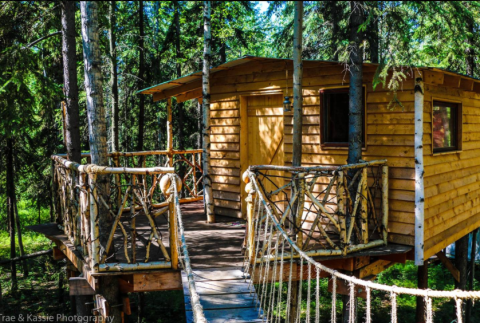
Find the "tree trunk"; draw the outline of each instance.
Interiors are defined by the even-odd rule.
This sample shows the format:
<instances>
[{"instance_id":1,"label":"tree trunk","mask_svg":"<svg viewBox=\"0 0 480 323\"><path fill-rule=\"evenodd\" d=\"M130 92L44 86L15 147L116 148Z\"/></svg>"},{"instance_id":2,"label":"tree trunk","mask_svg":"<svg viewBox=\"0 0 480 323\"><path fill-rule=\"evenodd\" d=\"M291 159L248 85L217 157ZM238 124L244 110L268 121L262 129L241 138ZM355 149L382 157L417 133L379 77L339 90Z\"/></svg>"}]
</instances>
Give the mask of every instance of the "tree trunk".
<instances>
[{"instance_id":1,"label":"tree trunk","mask_svg":"<svg viewBox=\"0 0 480 323\"><path fill-rule=\"evenodd\" d=\"M116 1L111 1L109 10L109 17L110 29L109 27L110 38L109 42L110 46L110 59L111 57L110 72L111 99L112 109L111 113L112 115L112 151L118 151L119 149L119 100L117 74L116 42L115 34L116 16L115 11L116 5Z\"/></svg>"},{"instance_id":2,"label":"tree trunk","mask_svg":"<svg viewBox=\"0 0 480 323\"><path fill-rule=\"evenodd\" d=\"M302 89L303 66L302 61L302 40L303 18L303 1L295 1L294 24L294 36L293 59L293 66L294 70L293 75L293 147L293 158L292 162L293 166L300 166L302 158L302 106L303 102Z\"/></svg>"},{"instance_id":3,"label":"tree trunk","mask_svg":"<svg viewBox=\"0 0 480 323\"><path fill-rule=\"evenodd\" d=\"M361 8L361 2L351 1L350 4L351 8L350 23L350 45L351 49L349 61L350 65L349 111L349 128L348 155L347 164L359 163L362 153L362 146L363 130L362 126L363 90L362 84L363 78L363 58L360 46L362 42L362 33L358 31L359 27L363 22L363 8ZM347 303L348 299L343 297L343 317L349 317L351 305ZM353 185L349 195L354 199L356 194L356 185ZM351 215L347 214L346 219L346 226L349 227L351 222ZM355 235L352 235L352 242L355 243ZM351 179L355 174L349 173ZM356 303L354 307L357 308Z\"/></svg>"},{"instance_id":4,"label":"tree trunk","mask_svg":"<svg viewBox=\"0 0 480 323\"><path fill-rule=\"evenodd\" d=\"M362 33L358 31L359 26L364 22L363 10L360 2L351 1L350 36L350 44L352 49L349 61L351 62L350 71L349 107L349 132L348 155L347 163L349 164L358 163L361 158L362 152L362 144L363 132L362 125L363 91L362 84L363 58L361 54L360 46L362 42Z\"/></svg>"},{"instance_id":5,"label":"tree trunk","mask_svg":"<svg viewBox=\"0 0 480 323\"><path fill-rule=\"evenodd\" d=\"M19 215L18 212L18 208L15 190L13 193L13 197L15 212L15 220L16 224L17 236L19 246L20 256L24 256L25 254L23 243L22 233ZM22 265L24 277L28 277L29 271L28 273L28 268L26 260L22 260Z\"/></svg>"},{"instance_id":6,"label":"tree trunk","mask_svg":"<svg viewBox=\"0 0 480 323\"><path fill-rule=\"evenodd\" d=\"M145 294L142 292L138 292L140 293L137 293L138 298L137 311L137 323L141 323L145 315Z\"/></svg>"},{"instance_id":7,"label":"tree trunk","mask_svg":"<svg viewBox=\"0 0 480 323\"><path fill-rule=\"evenodd\" d=\"M303 102L302 89L303 66L302 61L302 48L303 10L303 1L295 1L294 18L294 33L293 56L293 133L293 158L292 162L293 166L301 166L302 154L302 106ZM291 307L289 322L293 323L297 321L298 310L301 310L301 304L298 304L298 295L299 291L302 287L300 281L292 282ZM302 216L302 212L298 212L298 200L293 207L294 211L292 214L294 223L298 222L296 218ZM298 188L298 180L296 184Z\"/></svg>"},{"instance_id":8,"label":"tree trunk","mask_svg":"<svg viewBox=\"0 0 480 323\"><path fill-rule=\"evenodd\" d=\"M473 77L474 73L475 59L474 45L475 46L473 39L473 36L475 32L474 29L474 22L470 20L467 24L468 31L469 35L467 38L467 46L468 46L466 50L466 74Z\"/></svg>"},{"instance_id":9,"label":"tree trunk","mask_svg":"<svg viewBox=\"0 0 480 323\"><path fill-rule=\"evenodd\" d=\"M325 16L329 23L331 30L331 34L330 47L333 51L330 52L330 59L334 61L338 61L338 55L337 48L338 42L340 38L340 27L339 23L342 17L339 9L339 5L337 1L324 1L325 9Z\"/></svg>"},{"instance_id":10,"label":"tree trunk","mask_svg":"<svg viewBox=\"0 0 480 323\"><path fill-rule=\"evenodd\" d=\"M15 211L14 207L15 203L15 189L14 178L13 155L13 141L12 137L7 139L6 160L7 164L6 187L7 198L8 208L8 217L10 240L10 257L11 259L16 257L15 238ZM17 262L11 261L11 268L12 292L16 292L17 288L16 263Z\"/></svg>"},{"instance_id":11,"label":"tree trunk","mask_svg":"<svg viewBox=\"0 0 480 323\"><path fill-rule=\"evenodd\" d=\"M226 54L226 41L221 39L220 40L220 47L219 52L220 60L220 64L222 64L226 63L227 59ZM223 13L222 8L217 7L219 8L220 14L219 19L221 25L223 22Z\"/></svg>"},{"instance_id":12,"label":"tree trunk","mask_svg":"<svg viewBox=\"0 0 480 323\"><path fill-rule=\"evenodd\" d=\"M465 290L467 289L467 283L468 277L467 273L468 269L468 234L463 237L455 242L455 267L459 270L460 276L460 281L455 283L456 289ZM462 309L465 309L465 303L467 302L462 302ZM465 312L466 311L462 310L463 316L465 319Z\"/></svg>"},{"instance_id":13,"label":"tree trunk","mask_svg":"<svg viewBox=\"0 0 480 323\"><path fill-rule=\"evenodd\" d=\"M65 126L66 130L65 137L67 152L67 156L69 160L79 163L81 162L81 147L80 134L78 96L76 51L75 12L75 2L69 1L61 1L62 12L61 16L62 30L62 46L64 78L64 89L66 109L65 114Z\"/></svg>"},{"instance_id":14,"label":"tree trunk","mask_svg":"<svg viewBox=\"0 0 480 323\"><path fill-rule=\"evenodd\" d=\"M211 13L211 1L204 1L204 49L203 72L203 86L202 90L203 94L203 118L204 122L203 135L203 167L204 201L207 218L207 223L215 223L214 205L212 189L212 184L210 174L211 173L210 166L210 85L210 78L211 52L211 27L210 23Z\"/></svg>"},{"instance_id":15,"label":"tree trunk","mask_svg":"<svg viewBox=\"0 0 480 323\"><path fill-rule=\"evenodd\" d=\"M197 143L198 149L202 149L202 108L202 104L199 102L197 102L197 111L198 115L197 124L198 134Z\"/></svg>"},{"instance_id":16,"label":"tree trunk","mask_svg":"<svg viewBox=\"0 0 480 323\"><path fill-rule=\"evenodd\" d=\"M369 25L367 32L369 44L370 60L371 63L378 63L379 61L379 31L378 16L376 15L375 14ZM376 2L372 2L372 5L377 7L378 9L379 3L375 1Z\"/></svg>"},{"instance_id":17,"label":"tree trunk","mask_svg":"<svg viewBox=\"0 0 480 323\"><path fill-rule=\"evenodd\" d=\"M468 256L468 234L455 242L455 267L459 270L460 274L460 281L456 283L456 289L466 290L467 284L467 278Z\"/></svg>"},{"instance_id":18,"label":"tree trunk","mask_svg":"<svg viewBox=\"0 0 480 323\"><path fill-rule=\"evenodd\" d=\"M175 21L176 37L175 41L176 53L176 73L177 78L181 77L181 69L180 60L182 56L181 54L180 39L180 24L179 19L180 13L180 9L178 1L174 1L175 13ZM177 106L178 120L177 124L178 130L178 150L184 150L184 133L183 129L184 125L184 104L177 102ZM180 175L184 175L182 171ZM183 178L183 176L180 177Z\"/></svg>"},{"instance_id":19,"label":"tree trunk","mask_svg":"<svg viewBox=\"0 0 480 323\"><path fill-rule=\"evenodd\" d=\"M144 84L144 57L145 53L144 44L144 18L143 1L139 1L139 33L140 31L139 44L139 88L143 88ZM145 115L144 106L145 95L140 95L139 98L139 117L138 115L139 129L138 138L137 151L142 151L144 143L144 113Z\"/></svg>"},{"instance_id":20,"label":"tree trunk","mask_svg":"<svg viewBox=\"0 0 480 323\"><path fill-rule=\"evenodd\" d=\"M423 265L418 267L417 277L418 281L417 285L419 289L427 289L428 287L428 264L427 262ZM418 323L425 323L425 306L424 297L416 297L416 311L415 322Z\"/></svg>"},{"instance_id":21,"label":"tree trunk","mask_svg":"<svg viewBox=\"0 0 480 323\"><path fill-rule=\"evenodd\" d=\"M98 165L108 165L107 150L107 135L104 104L103 99L102 76L100 63L101 59L99 44L98 3L93 1L81 1L81 8L83 49L85 76L85 87L87 100L87 111L89 134L90 148L92 163ZM110 310L111 322L116 323L122 322L121 308L113 305L121 304L118 282L114 275L102 278L102 294L105 298L110 306ZM99 237L99 242L105 251L106 242L107 242L110 230L110 223L108 223L108 212L102 204L98 205ZM109 199L109 180L108 175L100 176L96 178L97 191L107 202Z\"/></svg>"}]
</instances>

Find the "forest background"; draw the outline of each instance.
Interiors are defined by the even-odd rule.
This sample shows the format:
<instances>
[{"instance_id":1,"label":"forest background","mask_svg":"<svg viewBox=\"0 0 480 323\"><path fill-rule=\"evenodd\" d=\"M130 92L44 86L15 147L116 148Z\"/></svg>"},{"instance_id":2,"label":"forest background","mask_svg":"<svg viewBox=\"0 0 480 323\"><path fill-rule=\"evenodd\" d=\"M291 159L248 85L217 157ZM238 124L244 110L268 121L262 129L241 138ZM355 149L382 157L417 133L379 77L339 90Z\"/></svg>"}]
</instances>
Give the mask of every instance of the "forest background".
<instances>
[{"instance_id":1,"label":"forest background","mask_svg":"<svg viewBox=\"0 0 480 323\"><path fill-rule=\"evenodd\" d=\"M7 172L13 179L17 214L17 239L22 232L23 246L17 245L17 255L51 248L48 240L24 229L28 225L48 222L53 218L51 188L51 154L66 152L63 135L61 102L65 99L63 73L61 22L61 1L0 1L0 259L9 259L9 222L7 216ZM151 96L137 96L137 90L201 70L203 50L203 1L104 1L99 4L101 64L103 75L110 150L127 151L164 149L166 145L166 102L152 102ZM401 91L401 81L416 66L435 66L476 77L480 76L479 63L476 53L480 52L480 1L447 2L391 1L364 1L363 5L366 19L360 28L363 33L362 47L364 62L380 63L374 85ZM293 3L281 1L212 1L212 67L246 55L291 59L293 46ZM40 314L66 312L63 284L62 264L39 258L18 269L22 272L18 290L10 283L8 269L0 267L1 285L5 302L14 305L5 312L25 311ZM303 58L339 61L349 66L349 1L304 1ZM173 100L174 149L198 148L200 144L201 112L195 101L178 104ZM83 151L89 151L80 24L79 2L75 11L77 68L79 95L81 144ZM152 301L163 304L156 311L164 313L162 321L177 317L182 311L183 299L152 293ZM414 286L416 277L406 267L402 269L395 267L379 278L388 283ZM442 270L432 266L431 288L453 288L453 282ZM119 147L113 147L112 124L117 115L119 126ZM414 299L406 299L399 305L412 306ZM386 84L384 77L392 70L394 77ZM7 158L7 148L13 152L11 162ZM52 293L57 296L45 297L45 293ZM438 317L447 323L449 317Z\"/></svg>"}]
</instances>

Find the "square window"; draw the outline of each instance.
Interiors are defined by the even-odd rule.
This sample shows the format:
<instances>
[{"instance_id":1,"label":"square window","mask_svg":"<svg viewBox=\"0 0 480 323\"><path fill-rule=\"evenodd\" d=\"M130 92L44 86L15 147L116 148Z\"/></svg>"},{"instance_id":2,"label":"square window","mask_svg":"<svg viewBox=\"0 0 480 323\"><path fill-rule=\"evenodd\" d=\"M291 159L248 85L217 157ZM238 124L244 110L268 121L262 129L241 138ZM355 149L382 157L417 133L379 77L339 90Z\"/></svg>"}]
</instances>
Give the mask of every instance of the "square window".
<instances>
[{"instance_id":1,"label":"square window","mask_svg":"<svg viewBox=\"0 0 480 323\"><path fill-rule=\"evenodd\" d=\"M321 91L321 141L323 146L340 147L348 147L349 125L349 88L341 88L339 89L330 89ZM363 131L362 141L363 147L365 143L365 91L363 91L362 108L362 133Z\"/></svg>"},{"instance_id":2,"label":"square window","mask_svg":"<svg viewBox=\"0 0 480 323\"><path fill-rule=\"evenodd\" d=\"M432 127L433 149L433 153L452 151L461 150L461 140L461 105L456 103L433 101Z\"/></svg>"}]
</instances>

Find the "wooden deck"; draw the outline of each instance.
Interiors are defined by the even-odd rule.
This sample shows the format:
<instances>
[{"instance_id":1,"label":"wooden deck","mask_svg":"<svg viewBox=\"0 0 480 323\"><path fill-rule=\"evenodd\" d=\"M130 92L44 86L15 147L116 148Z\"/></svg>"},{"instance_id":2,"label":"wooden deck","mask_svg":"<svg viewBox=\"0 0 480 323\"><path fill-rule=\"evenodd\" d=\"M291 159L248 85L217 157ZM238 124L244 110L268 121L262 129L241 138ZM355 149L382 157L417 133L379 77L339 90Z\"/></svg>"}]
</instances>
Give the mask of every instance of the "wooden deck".
<instances>
[{"instance_id":1,"label":"wooden deck","mask_svg":"<svg viewBox=\"0 0 480 323\"><path fill-rule=\"evenodd\" d=\"M223 267L219 268L211 268L194 270L197 292L200 297L200 302L203 307L206 319L211 323L256 322L261 322L261 313L255 306L257 300L257 296L254 289L251 285L249 277L245 277L241 267ZM186 274L182 271L182 281L184 288L184 292L187 323L194 322Z\"/></svg>"},{"instance_id":2,"label":"wooden deck","mask_svg":"<svg viewBox=\"0 0 480 323\"><path fill-rule=\"evenodd\" d=\"M217 215L215 224L207 224L202 202L181 205L186 239L198 291L208 322L256 322L261 321L258 311L255 307L256 292L249 289L251 277L244 277L242 269L244 259L241 250L245 232L245 222L234 218ZM121 289L123 293L184 289L187 321L193 322L190 300L185 275L178 270L164 269L146 271L95 273L88 272L88 267L84 265L82 257L55 223L30 226L29 229L43 234L56 243L57 247L83 273L93 290L104 275L118 275ZM393 244L387 246L379 247L350 254L346 257L336 256L315 258L331 269L365 272L365 278L373 276L395 262L405 262L408 253L413 247ZM145 256L139 251L144 249L150 230L146 219L139 217L137 221L138 238L136 247L140 259ZM168 250L168 233L167 218L159 215L156 219L156 225ZM119 233L115 237L115 261L123 261L123 237ZM152 248L151 260L161 260L161 254L157 245ZM306 273L300 273L295 266L293 280L307 279ZM254 281L258 280L258 273L251 273Z\"/></svg>"}]
</instances>

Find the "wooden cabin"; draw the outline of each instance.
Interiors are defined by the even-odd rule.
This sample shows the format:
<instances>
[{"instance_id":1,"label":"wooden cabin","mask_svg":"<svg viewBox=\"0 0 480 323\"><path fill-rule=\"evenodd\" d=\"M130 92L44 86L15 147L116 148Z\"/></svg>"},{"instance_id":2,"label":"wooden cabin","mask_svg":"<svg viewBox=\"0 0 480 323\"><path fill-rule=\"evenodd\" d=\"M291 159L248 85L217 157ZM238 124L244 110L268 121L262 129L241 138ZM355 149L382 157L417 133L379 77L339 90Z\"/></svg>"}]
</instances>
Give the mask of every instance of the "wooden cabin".
<instances>
[{"instance_id":1,"label":"wooden cabin","mask_svg":"<svg viewBox=\"0 0 480 323\"><path fill-rule=\"evenodd\" d=\"M480 81L460 74L436 68L403 68L402 72L407 76L396 94L380 85L373 89L372 82L378 65L367 63L363 65L364 101L364 137L363 160L387 159L389 169L389 204L388 241L398 244L424 246L422 259L427 259L480 225ZM284 112L283 103L285 96L292 95L292 83L293 67L292 60L255 57L245 57L211 68L211 164L216 213L237 218L244 217L246 211L244 185L240 175L251 165L291 165L292 149L293 112ZM349 74L340 63L323 61L303 61L303 148L302 165L344 165L347 159ZM142 90L141 94L152 94L155 101L176 97L177 102L202 98L201 71ZM420 185L415 186L415 157L414 90L416 77L422 77L424 84L423 115L423 141L424 177L417 179L425 184L423 192ZM424 210L415 212L415 197L425 195ZM415 235L415 226L424 226L423 235Z\"/></svg>"}]
</instances>

